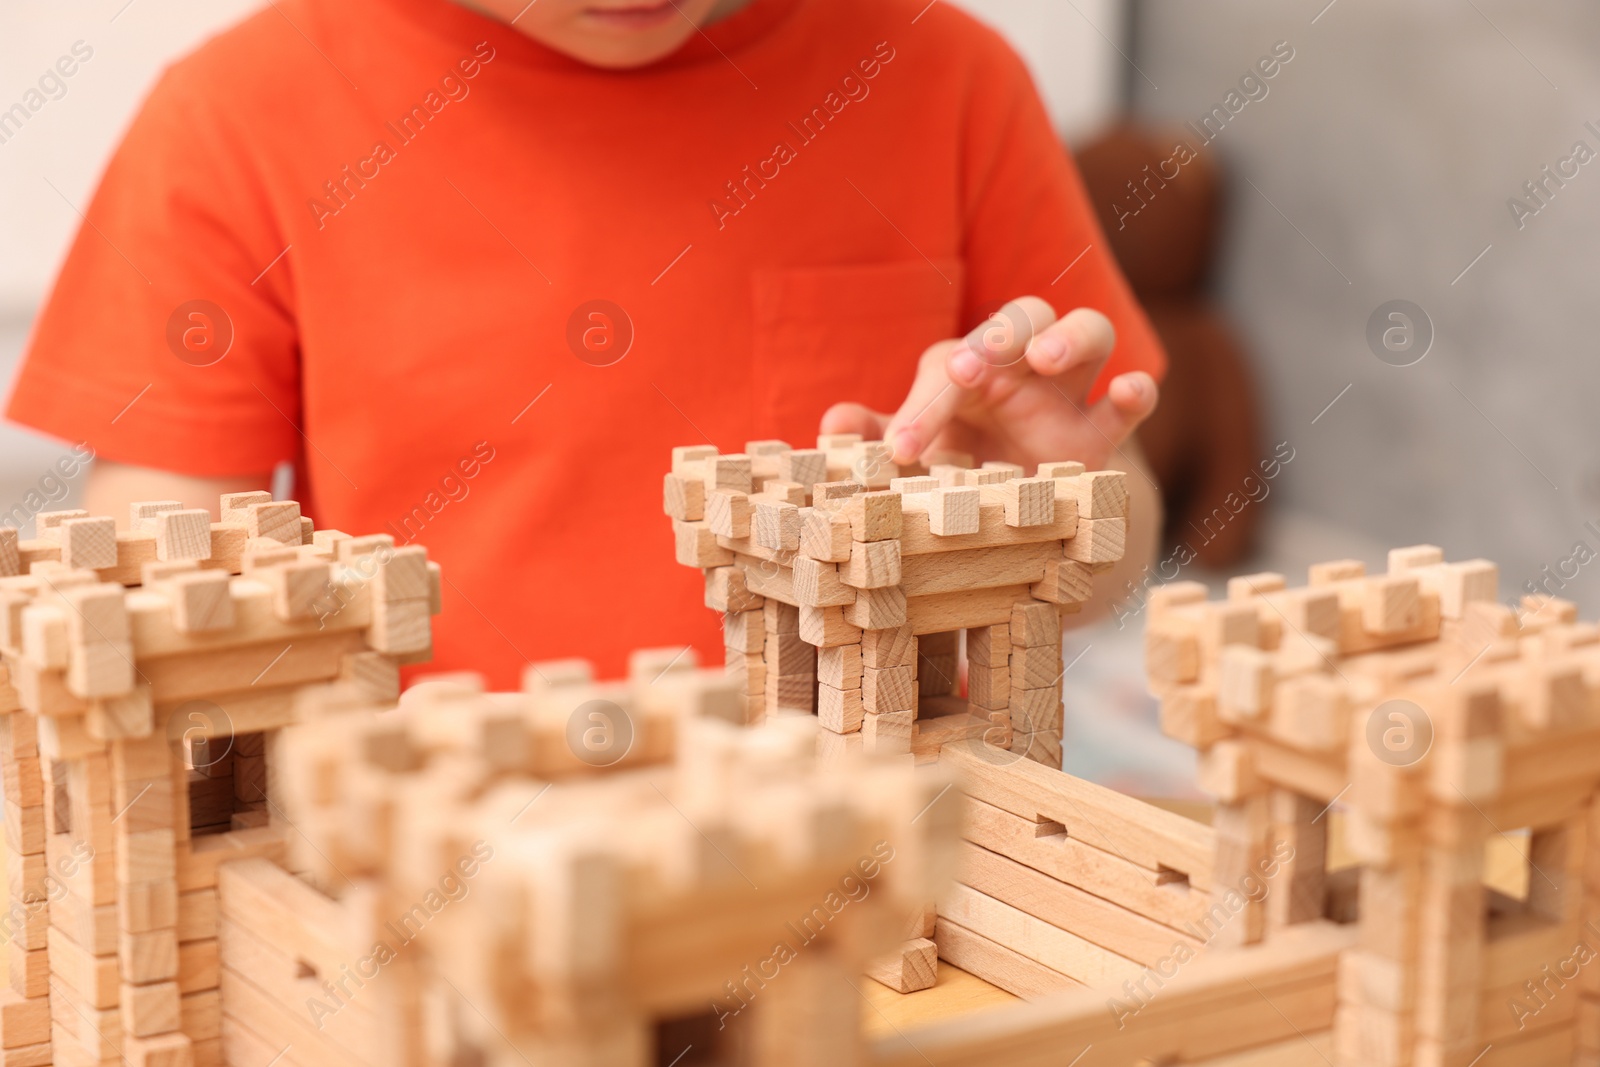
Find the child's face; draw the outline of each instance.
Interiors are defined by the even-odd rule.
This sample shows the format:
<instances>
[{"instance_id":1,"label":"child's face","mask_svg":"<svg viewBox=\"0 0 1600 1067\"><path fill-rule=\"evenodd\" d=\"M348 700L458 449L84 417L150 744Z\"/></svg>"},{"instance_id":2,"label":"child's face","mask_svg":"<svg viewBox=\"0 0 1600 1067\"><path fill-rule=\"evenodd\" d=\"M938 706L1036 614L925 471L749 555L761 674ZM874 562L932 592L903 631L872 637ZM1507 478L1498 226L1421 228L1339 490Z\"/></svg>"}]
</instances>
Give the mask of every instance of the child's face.
<instances>
[{"instance_id":1,"label":"child's face","mask_svg":"<svg viewBox=\"0 0 1600 1067\"><path fill-rule=\"evenodd\" d=\"M672 54L703 26L743 6L750 0L532 0L456 0L511 25L525 35L547 47L594 66L619 69L643 66Z\"/></svg>"}]
</instances>

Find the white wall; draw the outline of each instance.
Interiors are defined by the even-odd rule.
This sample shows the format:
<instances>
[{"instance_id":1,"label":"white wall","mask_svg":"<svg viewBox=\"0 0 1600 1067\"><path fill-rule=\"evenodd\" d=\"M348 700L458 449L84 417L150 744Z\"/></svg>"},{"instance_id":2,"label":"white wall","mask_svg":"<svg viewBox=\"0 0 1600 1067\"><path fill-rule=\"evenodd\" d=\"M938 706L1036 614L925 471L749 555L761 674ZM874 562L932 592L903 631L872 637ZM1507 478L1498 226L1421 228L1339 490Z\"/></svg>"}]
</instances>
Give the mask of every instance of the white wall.
<instances>
[{"instance_id":1,"label":"white wall","mask_svg":"<svg viewBox=\"0 0 1600 1067\"><path fill-rule=\"evenodd\" d=\"M56 0L8 0L0 21L0 111L17 104L79 40L94 52L65 83L65 94L45 102L16 135L0 145L0 314L29 317L48 285L80 220L73 209L84 207L100 171L138 103L164 63L260 4L258 0L97 0L67 3Z\"/></svg>"},{"instance_id":2,"label":"white wall","mask_svg":"<svg viewBox=\"0 0 1600 1067\"><path fill-rule=\"evenodd\" d=\"M1071 143L1095 132L1117 109L1129 62L1123 56L1131 47L1124 39L1127 0L989 0L954 0L959 5L1003 32L1026 60L1057 127Z\"/></svg>"}]
</instances>

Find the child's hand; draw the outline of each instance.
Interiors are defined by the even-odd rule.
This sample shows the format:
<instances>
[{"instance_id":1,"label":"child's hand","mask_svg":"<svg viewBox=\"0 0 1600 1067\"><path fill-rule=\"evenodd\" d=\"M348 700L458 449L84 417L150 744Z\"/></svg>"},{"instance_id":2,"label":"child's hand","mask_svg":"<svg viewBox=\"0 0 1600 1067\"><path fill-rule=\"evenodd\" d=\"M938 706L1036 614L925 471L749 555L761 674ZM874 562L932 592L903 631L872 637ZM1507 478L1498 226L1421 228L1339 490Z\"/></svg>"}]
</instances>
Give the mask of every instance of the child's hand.
<instances>
[{"instance_id":1,"label":"child's hand","mask_svg":"<svg viewBox=\"0 0 1600 1067\"><path fill-rule=\"evenodd\" d=\"M1031 468L1039 462L1073 459L1094 470L1108 465L1112 455L1158 401L1158 388L1149 374L1135 372L1118 375L1095 405L1087 406L1087 394L1115 345L1111 322L1098 311L1079 307L1058 320L1051 305L1036 297L1022 297L1005 305L965 338L940 342L926 349L908 397L892 417L849 402L831 407L822 420L821 433L856 433L890 442L895 463L907 464L931 453L946 451L971 453L978 460L1003 460Z\"/></svg>"}]
</instances>

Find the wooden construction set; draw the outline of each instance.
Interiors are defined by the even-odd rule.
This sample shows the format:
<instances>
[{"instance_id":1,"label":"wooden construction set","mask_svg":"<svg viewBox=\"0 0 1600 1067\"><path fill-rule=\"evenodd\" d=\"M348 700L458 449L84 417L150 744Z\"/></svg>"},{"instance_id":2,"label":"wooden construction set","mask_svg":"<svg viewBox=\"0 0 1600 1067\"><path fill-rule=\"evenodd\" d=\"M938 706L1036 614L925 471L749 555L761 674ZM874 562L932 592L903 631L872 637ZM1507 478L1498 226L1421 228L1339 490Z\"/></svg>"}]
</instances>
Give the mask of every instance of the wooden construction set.
<instances>
[{"instance_id":1,"label":"wooden construction set","mask_svg":"<svg viewBox=\"0 0 1600 1067\"><path fill-rule=\"evenodd\" d=\"M637 652L625 680L598 683L581 661L529 664L520 693L486 693L475 675L433 675L401 693L399 666L428 658L440 575L420 547L314 529L295 504L248 493L223 498L219 522L169 501L134 505L126 527L79 512L46 513L35 541L0 528L0 750L6 797L9 990L0 995L0 1067L126 1063L147 1067L315 1065L937 1065L1487 1067L1600 1064L1600 807L1600 631L1555 599L1500 606L1491 563L1448 564L1429 546L1394 551L1382 576L1347 561L1316 566L1303 589L1269 573L1234 579L1219 603L1195 583L1166 584L1148 598L1147 668L1166 732L1199 750L1201 784L1218 802L1210 827L1061 772L1061 620L1092 597L1092 576L1120 559L1128 518L1124 476L1077 465L894 468L880 443L835 435L806 450L754 441L739 455L677 448L663 493L680 562L705 570L707 605L724 613L727 670L702 670L684 649ZM939 959L1016 995L1020 1002L867 1035L862 984L873 979L914 998L936 981ZM1528 890L1517 898L1484 886L1485 841L1525 830Z\"/></svg>"}]
</instances>

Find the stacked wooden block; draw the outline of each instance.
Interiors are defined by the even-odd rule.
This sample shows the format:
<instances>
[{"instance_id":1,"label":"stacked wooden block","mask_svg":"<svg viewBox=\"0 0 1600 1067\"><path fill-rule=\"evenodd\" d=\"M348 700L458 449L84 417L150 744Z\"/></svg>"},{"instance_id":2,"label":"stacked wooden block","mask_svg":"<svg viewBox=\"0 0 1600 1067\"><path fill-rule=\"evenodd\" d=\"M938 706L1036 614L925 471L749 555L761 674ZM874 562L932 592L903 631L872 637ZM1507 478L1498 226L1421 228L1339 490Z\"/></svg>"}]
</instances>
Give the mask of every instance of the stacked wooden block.
<instances>
[{"instance_id":1,"label":"stacked wooden block","mask_svg":"<svg viewBox=\"0 0 1600 1067\"><path fill-rule=\"evenodd\" d=\"M235 1023L254 1050L289 1041L284 1064L645 1064L657 1056L653 1024L660 1019L704 1018L711 1039L744 1041L748 1062L821 1066L860 1061L858 974L894 935L898 914L937 892L952 866L958 797L936 774L896 761L846 760L826 768L817 765L814 717L774 715L755 727L734 726L714 708L736 693L705 672L673 670L664 689L642 668L633 683L596 687L574 666L539 664L532 693L488 694L463 675L418 683L395 710L380 713L336 690L307 696L308 722L284 731L279 743L287 816L305 835L298 846L326 894L265 864L231 866L224 877L224 920L258 900L288 932L275 946L244 939L224 946L224 989L247 982L261 993ZM546 752L552 718L582 721L599 691L631 717L645 713L629 691L675 721L672 745L644 760L601 768ZM373 953L375 939L394 949L321 1025L306 1015L305 991ZM460 892L445 901L441 879L453 879ZM310 983L295 983L296 966L310 968Z\"/></svg>"},{"instance_id":2,"label":"stacked wooden block","mask_svg":"<svg viewBox=\"0 0 1600 1067\"><path fill-rule=\"evenodd\" d=\"M1061 765L1060 615L1076 611L1091 592L1090 578L1122 557L1129 499L1121 471L1086 472L1078 462L1043 463L1033 477L1014 464L953 462L903 470L889 462L887 446L848 434L820 437L817 449L795 449L780 441L751 441L742 454L722 455L710 446L677 448L664 483L664 508L673 521L678 561L705 571L707 605L723 613L728 665L746 695L749 720L783 708L817 714L825 754L859 747L933 760L944 743L989 740L1049 765ZM960 696L958 646L965 629L970 670L966 696Z\"/></svg>"},{"instance_id":3,"label":"stacked wooden block","mask_svg":"<svg viewBox=\"0 0 1600 1067\"><path fill-rule=\"evenodd\" d=\"M282 857L286 826L272 819L266 736L292 720L294 692L308 684L346 676L376 699L398 694L398 664L428 655L438 576L420 548L396 548L388 537L357 539L335 531L314 531L297 504L247 492L223 497L220 522L173 501L135 503L127 527L80 512L43 513L37 540L19 541L14 530L0 528L0 756L4 762L12 919L11 988L0 996L0 1044L7 1064L127 1063L155 1067L222 1062L216 888L221 863L253 856Z\"/></svg>"},{"instance_id":4,"label":"stacked wooden block","mask_svg":"<svg viewBox=\"0 0 1600 1067\"><path fill-rule=\"evenodd\" d=\"M1523 599L1519 610L1496 602L1496 567L1485 561L1451 564L1431 545L1391 551L1387 573L1368 577L1359 563L1343 561L1313 566L1308 587L1290 590L1278 574L1234 579L1224 603L1206 603L1203 588L1169 585L1151 600L1147 661L1168 732L1200 747L1202 783L1219 797L1217 887L1238 879L1270 846L1291 845L1295 853L1264 902L1252 903L1231 936L1240 943L1272 942L1277 930L1324 915L1327 805L1347 807L1348 845L1360 860L1359 944L1340 961L1339 1065L1600 1063L1600 986L1586 979L1562 994L1549 981L1549 971L1595 934L1582 922L1600 918L1600 882L1590 843L1600 832L1600 630L1577 622L1573 605L1543 597ZM1483 886L1485 840L1515 828L1529 830L1529 893L1515 901Z\"/></svg>"},{"instance_id":5,"label":"stacked wooden block","mask_svg":"<svg viewBox=\"0 0 1600 1067\"><path fill-rule=\"evenodd\" d=\"M1125 999L1124 983L1147 983L1146 970L1172 970L1205 948L1216 934L1209 914L1215 839L1209 827L993 747L944 749L939 763L951 771L967 799L956 886L939 902L937 940L939 957L1027 999L1078 985L1091 986Z\"/></svg>"}]
</instances>

